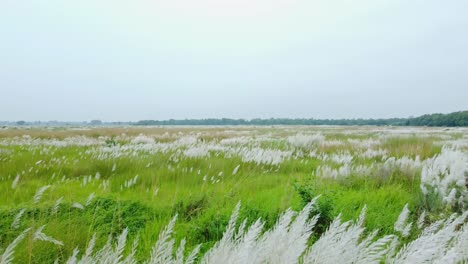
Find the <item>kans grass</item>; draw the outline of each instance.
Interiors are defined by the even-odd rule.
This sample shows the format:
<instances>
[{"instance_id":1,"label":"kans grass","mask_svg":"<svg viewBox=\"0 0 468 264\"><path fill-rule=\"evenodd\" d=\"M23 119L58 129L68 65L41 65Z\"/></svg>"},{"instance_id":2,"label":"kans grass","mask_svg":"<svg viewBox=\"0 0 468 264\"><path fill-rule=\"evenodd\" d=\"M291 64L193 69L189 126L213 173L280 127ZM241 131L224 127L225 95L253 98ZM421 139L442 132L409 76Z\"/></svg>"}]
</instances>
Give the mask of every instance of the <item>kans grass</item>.
<instances>
[{"instance_id":1,"label":"kans grass","mask_svg":"<svg viewBox=\"0 0 468 264\"><path fill-rule=\"evenodd\" d=\"M462 263L468 260L467 198L468 168L468 129L359 127L190 127L42 128L10 128L0 129L0 263L300 263Z\"/></svg>"}]
</instances>

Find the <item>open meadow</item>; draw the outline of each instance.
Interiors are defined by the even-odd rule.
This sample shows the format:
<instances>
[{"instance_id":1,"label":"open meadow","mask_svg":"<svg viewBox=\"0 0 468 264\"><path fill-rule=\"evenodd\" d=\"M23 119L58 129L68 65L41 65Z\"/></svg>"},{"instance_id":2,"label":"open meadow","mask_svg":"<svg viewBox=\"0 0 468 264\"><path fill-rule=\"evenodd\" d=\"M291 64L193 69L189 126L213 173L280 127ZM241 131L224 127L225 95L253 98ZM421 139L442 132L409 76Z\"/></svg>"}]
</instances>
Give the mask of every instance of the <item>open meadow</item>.
<instances>
[{"instance_id":1,"label":"open meadow","mask_svg":"<svg viewBox=\"0 0 468 264\"><path fill-rule=\"evenodd\" d=\"M286 126L134 127L88 127L68 128L6 127L0 130L0 263L141 263L452 263L468 261L467 197L468 171L468 128L455 128Z\"/></svg>"}]
</instances>

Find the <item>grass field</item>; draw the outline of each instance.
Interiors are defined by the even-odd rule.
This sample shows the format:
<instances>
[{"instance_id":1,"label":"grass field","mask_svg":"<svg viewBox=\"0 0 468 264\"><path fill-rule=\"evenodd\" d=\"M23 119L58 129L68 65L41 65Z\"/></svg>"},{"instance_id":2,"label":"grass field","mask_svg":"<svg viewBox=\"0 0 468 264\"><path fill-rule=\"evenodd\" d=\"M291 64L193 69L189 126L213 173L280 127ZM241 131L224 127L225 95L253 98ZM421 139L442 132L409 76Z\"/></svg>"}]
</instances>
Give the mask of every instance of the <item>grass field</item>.
<instances>
[{"instance_id":1,"label":"grass field","mask_svg":"<svg viewBox=\"0 0 468 264\"><path fill-rule=\"evenodd\" d=\"M81 260L85 263L100 262L99 250L106 254L108 263L137 262L167 263L172 259L190 258L190 251L200 249L194 262L211 263L266 263L302 262L307 263L335 263L332 257L339 257L340 263L391 262L399 263L438 262L452 263L468 261L467 207L468 147L468 129L365 127L146 127L90 128L5 128L0 131L0 245L1 263L49 263ZM302 213L288 220L288 208ZM326 250L337 250L341 246L345 249L340 253L325 255ZM185 251L174 250L185 237ZM162 231L177 214L175 226ZM238 217L229 223L240 201ZM95 250L87 256L85 252L91 244ZM372 242L379 242L372 251L367 252ZM246 234L242 232L241 223L245 218ZM359 217L366 206L365 221ZM338 232L339 224L351 220ZM376 229L375 237L365 240ZM327 240L335 232L335 238Z\"/></svg>"}]
</instances>

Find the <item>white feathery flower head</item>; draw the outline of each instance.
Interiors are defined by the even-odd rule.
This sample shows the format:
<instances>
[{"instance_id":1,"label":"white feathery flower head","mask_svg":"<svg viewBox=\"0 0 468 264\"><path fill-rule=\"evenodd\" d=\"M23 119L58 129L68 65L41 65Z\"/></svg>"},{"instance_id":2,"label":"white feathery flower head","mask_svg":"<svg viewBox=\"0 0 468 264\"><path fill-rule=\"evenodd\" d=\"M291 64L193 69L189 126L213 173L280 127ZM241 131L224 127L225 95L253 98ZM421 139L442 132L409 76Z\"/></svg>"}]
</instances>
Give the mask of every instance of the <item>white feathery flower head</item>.
<instances>
[{"instance_id":1,"label":"white feathery flower head","mask_svg":"<svg viewBox=\"0 0 468 264\"><path fill-rule=\"evenodd\" d=\"M81 204L77 202L74 202L71 206L71 207L83 210L84 208L85 207Z\"/></svg>"},{"instance_id":2,"label":"white feathery flower head","mask_svg":"<svg viewBox=\"0 0 468 264\"><path fill-rule=\"evenodd\" d=\"M89 206L94 198L95 197L95 193L94 192L90 194L87 199L85 206Z\"/></svg>"},{"instance_id":3,"label":"white feathery flower head","mask_svg":"<svg viewBox=\"0 0 468 264\"><path fill-rule=\"evenodd\" d=\"M60 205L63 200L63 196L59 198L58 198L53 207L51 212L52 214L56 214L58 211Z\"/></svg>"},{"instance_id":4,"label":"white feathery flower head","mask_svg":"<svg viewBox=\"0 0 468 264\"><path fill-rule=\"evenodd\" d=\"M20 175L18 173L17 175L13 181L12 184L11 188L14 189L16 188L18 184L20 179Z\"/></svg>"},{"instance_id":5,"label":"white feathery flower head","mask_svg":"<svg viewBox=\"0 0 468 264\"><path fill-rule=\"evenodd\" d=\"M236 175L240 167L240 165L241 164L237 165L234 169L232 173L232 175Z\"/></svg>"},{"instance_id":6,"label":"white feathery flower head","mask_svg":"<svg viewBox=\"0 0 468 264\"><path fill-rule=\"evenodd\" d=\"M13 223L11 224L11 228L14 229L18 229L19 227L20 221L25 211L24 207L23 209L21 209L15 217Z\"/></svg>"},{"instance_id":7,"label":"white feathery flower head","mask_svg":"<svg viewBox=\"0 0 468 264\"><path fill-rule=\"evenodd\" d=\"M394 227L395 231L402 232L403 232L406 226L406 223L410 212L408 208L408 204L405 204L405 205L402 211L399 216L397 221L395 222Z\"/></svg>"},{"instance_id":8,"label":"white feathery flower head","mask_svg":"<svg viewBox=\"0 0 468 264\"><path fill-rule=\"evenodd\" d=\"M46 186L41 187L36 193L34 197L34 204L37 204L41 199L45 191L51 187L50 185L46 185Z\"/></svg>"},{"instance_id":9,"label":"white feathery flower head","mask_svg":"<svg viewBox=\"0 0 468 264\"><path fill-rule=\"evenodd\" d=\"M45 225L42 226L36 230L35 234L34 232L33 240L38 240L43 241L50 242L57 245L62 246L64 245L63 242L62 242L44 234L42 231L45 227Z\"/></svg>"}]
</instances>

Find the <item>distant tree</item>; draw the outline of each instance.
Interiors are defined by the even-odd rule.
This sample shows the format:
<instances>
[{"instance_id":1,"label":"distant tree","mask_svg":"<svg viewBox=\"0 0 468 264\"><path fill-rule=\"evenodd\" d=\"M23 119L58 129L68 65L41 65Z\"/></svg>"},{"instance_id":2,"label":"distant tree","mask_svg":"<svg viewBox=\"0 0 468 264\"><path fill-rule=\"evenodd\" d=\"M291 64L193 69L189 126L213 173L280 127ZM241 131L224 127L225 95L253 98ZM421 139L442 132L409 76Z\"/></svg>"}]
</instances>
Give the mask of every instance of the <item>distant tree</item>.
<instances>
[{"instance_id":1,"label":"distant tree","mask_svg":"<svg viewBox=\"0 0 468 264\"><path fill-rule=\"evenodd\" d=\"M258 118L250 120L221 118L222 119L192 119L176 120L172 119L163 121L155 120L143 120L132 124L137 125L220 125L257 125L261 126L284 125L340 125L355 126L360 125L389 126L468 126L468 111L464 111L447 114L438 114L424 115L419 117L401 118L379 119L303 119L274 118L266 119L260 119Z\"/></svg>"},{"instance_id":2,"label":"distant tree","mask_svg":"<svg viewBox=\"0 0 468 264\"><path fill-rule=\"evenodd\" d=\"M91 120L90 123L90 125L97 126L102 125L102 121L100 120Z\"/></svg>"},{"instance_id":3,"label":"distant tree","mask_svg":"<svg viewBox=\"0 0 468 264\"><path fill-rule=\"evenodd\" d=\"M26 122L24 121L18 121L17 120L16 125L22 126L26 124Z\"/></svg>"}]
</instances>

